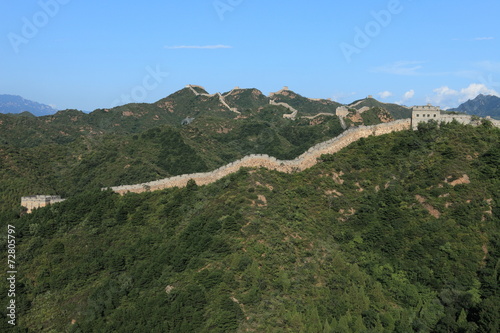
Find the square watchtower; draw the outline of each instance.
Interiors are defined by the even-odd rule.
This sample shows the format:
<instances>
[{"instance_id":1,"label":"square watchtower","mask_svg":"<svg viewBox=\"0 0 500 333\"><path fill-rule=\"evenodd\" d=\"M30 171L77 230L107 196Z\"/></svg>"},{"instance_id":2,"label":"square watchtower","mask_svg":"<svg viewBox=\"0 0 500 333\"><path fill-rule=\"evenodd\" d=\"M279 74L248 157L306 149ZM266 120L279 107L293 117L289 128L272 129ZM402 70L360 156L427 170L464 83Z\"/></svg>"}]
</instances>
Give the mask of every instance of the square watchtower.
<instances>
[{"instance_id":1,"label":"square watchtower","mask_svg":"<svg viewBox=\"0 0 500 333\"><path fill-rule=\"evenodd\" d=\"M62 199L60 196L54 195L37 195L33 196L21 197L21 206L27 208L27 213L31 213L34 209L44 207L50 204L61 202L65 200L66 199Z\"/></svg>"},{"instance_id":2,"label":"square watchtower","mask_svg":"<svg viewBox=\"0 0 500 333\"><path fill-rule=\"evenodd\" d=\"M414 106L412 110L412 128L413 130L417 129L418 124L424 122L428 122L432 120L439 122L441 117L441 110L439 106L432 106L430 103L425 106Z\"/></svg>"}]
</instances>

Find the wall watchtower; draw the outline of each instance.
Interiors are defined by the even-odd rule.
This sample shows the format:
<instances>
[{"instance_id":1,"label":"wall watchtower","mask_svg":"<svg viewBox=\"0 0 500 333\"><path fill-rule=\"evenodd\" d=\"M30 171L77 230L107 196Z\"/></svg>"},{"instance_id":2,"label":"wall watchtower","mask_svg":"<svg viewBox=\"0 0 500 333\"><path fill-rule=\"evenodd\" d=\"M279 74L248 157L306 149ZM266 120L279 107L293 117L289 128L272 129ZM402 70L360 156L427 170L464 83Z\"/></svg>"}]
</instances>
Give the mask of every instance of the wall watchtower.
<instances>
[{"instance_id":1,"label":"wall watchtower","mask_svg":"<svg viewBox=\"0 0 500 333\"><path fill-rule=\"evenodd\" d=\"M412 129L416 130L419 123L428 122L432 120L439 122L441 119L441 110L439 106L432 106L430 103L425 106L414 106L412 110Z\"/></svg>"}]
</instances>

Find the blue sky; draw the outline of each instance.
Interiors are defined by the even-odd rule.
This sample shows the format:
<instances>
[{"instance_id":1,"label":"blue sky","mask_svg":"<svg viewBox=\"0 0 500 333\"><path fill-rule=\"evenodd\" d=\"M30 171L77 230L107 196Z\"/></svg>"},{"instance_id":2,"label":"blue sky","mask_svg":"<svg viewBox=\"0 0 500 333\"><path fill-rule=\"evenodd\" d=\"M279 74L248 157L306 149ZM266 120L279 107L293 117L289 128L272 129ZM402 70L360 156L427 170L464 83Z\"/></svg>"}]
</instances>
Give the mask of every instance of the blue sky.
<instances>
[{"instance_id":1,"label":"blue sky","mask_svg":"<svg viewBox=\"0 0 500 333\"><path fill-rule=\"evenodd\" d=\"M277 1L249 0L208 0L128 2L124 1L33 0L17 1L7 0L0 3L0 94L14 94L62 109L73 108L89 111L132 102L154 102L190 84L201 84L211 93L228 91L234 87L257 88L267 94L286 86L298 93L310 98L331 98L344 104L371 95L382 101L411 105L431 103L445 107L453 107L480 93L493 94L500 92L500 2L496 0L457 1L441 0L406 0L344 1L318 0L313 3L300 0Z\"/></svg>"}]
</instances>

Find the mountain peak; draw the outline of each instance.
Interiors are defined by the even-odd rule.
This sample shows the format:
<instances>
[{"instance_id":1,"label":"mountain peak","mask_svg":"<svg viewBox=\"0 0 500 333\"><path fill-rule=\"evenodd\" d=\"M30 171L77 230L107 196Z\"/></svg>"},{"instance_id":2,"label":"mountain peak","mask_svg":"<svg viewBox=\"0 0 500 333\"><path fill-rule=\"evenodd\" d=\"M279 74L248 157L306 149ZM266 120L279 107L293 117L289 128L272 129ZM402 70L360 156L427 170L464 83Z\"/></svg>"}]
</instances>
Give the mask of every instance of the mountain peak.
<instances>
[{"instance_id":1,"label":"mountain peak","mask_svg":"<svg viewBox=\"0 0 500 333\"><path fill-rule=\"evenodd\" d=\"M297 95L297 94L292 91L287 87L289 86L284 86L282 89L276 92L272 92L269 94L269 98L271 98L276 95L284 95L286 96L290 94L291 93Z\"/></svg>"},{"instance_id":2,"label":"mountain peak","mask_svg":"<svg viewBox=\"0 0 500 333\"><path fill-rule=\"evenodd\" d=\"M480 94L473 99L470 99L459 106L457 108L449 109L449 111L465 112L466 113L483 117L489 116L496 119L500 119L500 97L492 95Z\"/></svg>"},{"instance_id":3,"label":"mountain peak","mask_svg":"<svg viewBox=\"0 0 500 333\"><path fill-rule=\"evenodd\" d=\"M53 114L58 111L50 106L29 100L17 95L0 94L0 113L12 113L16 114L21 113L27 111L31 113L36 116L40 116Z\"/></svg>"}]
</instances>

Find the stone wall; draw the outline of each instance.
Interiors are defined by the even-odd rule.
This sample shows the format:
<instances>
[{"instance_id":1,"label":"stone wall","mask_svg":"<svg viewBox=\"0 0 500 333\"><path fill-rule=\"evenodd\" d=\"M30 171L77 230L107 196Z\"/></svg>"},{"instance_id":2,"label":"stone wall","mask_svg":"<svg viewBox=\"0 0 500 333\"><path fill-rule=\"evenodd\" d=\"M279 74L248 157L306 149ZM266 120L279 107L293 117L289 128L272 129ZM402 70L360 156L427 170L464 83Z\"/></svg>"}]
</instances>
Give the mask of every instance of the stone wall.
<instances>
[{"instance_id":1,"label":"stone wall","mask_svg":"<svg viewBox=\"0 0 500 333\"><path fill-rule=\"evenodd\" d=\"M200 96L212 97L217 96L222 104L224 106L229 109L229 110L238 114L241 114L241 112L239 112L237 108L232 108L228 105L223 96L219 93L213 94L199 93L193 88L196 87L205 90L202 86L190 85L185 86L190 89L195 95L196 96Z\"/></svg>"},{"instance_id":2,"label":"stone wall","mask_svg":"<svg viewBox=\"0 0 500 333\"><path fill-rule=\"evenodd\" d=\"M271 92L268 97L270 98L274 96L274 95L278 95L285 91L288 91L289 90L288 86L284 86L282 89L277 92Z\"/></svg>"},{"instance_id":3,"label":"stone wall","mask_svg":"<svg viewBox=\"0 0 500 333\"><path fill-rule=\"evenodd\" d=\"M283 118L288 119L295 119L298 113L298 110L297 110L288 104L284 102L277 102L273 100L271 100L269 101L271 105L275 105L282 106L288 109L293 112L290 114L285 114L284 113Z\"/></svg>"},{"instance_id":4,"label":"stone wall","mask_svg":"<svg viewBox=\"0 0 500 333\"><path fill-rule=\"evenodd\" d=\"M66 199L62 199L60 196L50 195L35 195L37 196L32 196L22 197L21 200L21 206L27 208L27 213L31 213L34 209L44 207L50 204L51 204L64 201Z\"/></svg>"},{"instance_id":5,"label":"stone wall","mask_svg":"<svg viewBox=\"0 0 500 333\"><path fill-rule=\"evenodd\" d=\"M456 114L442 113L438 107L429 107L429 110L421 110L422 107L418 107L413 109L412 116L412 129L415 130L417 129L419 123L428 122L433 120L439 123L449 123L455 120L461 124L466 125L477 125L482 121L477 119L477 118L471 115L461 114ZM500 127L500 121L487 117L486 119L492 122L493 126Z\"/></svg>"},{"instance_id":6,"label":"stone wall","mask_svg":"<svg viewBox=\"0 0 500 333\"><path fill-rule=\"evenodd\" d=\"M129 192L142 193L140 192L159 190L174 187L184 187L191 178L199 185L204 185L212 183L232 173L236 172L243 167L262 168L288 173L304 170L313 166L317 163L317 159L323 154L333 154L361 138L365 138L374 135L381 135L397 131L409 130L411 128L416 129L418 122L434 119L440 122L450 122L455 120L463 124L475 124L477 121L472 120L472 116L466 115L440 114L438 110L430 109L414 111L411 119L405 119L369 126L362 126L351 128L334 138L316 145L298 157L292 160L279 160L274 157L256 154L247 156L241 159L221 167L213 171L203 173L187 174L140 184L111 187L113 191L122 194ZM492 119L488 119L495 127L500 127L500 121ZM271 104L281 105L271 100ZM426 117L422 117L422 112L426 112ZM428 112L433 117L427 117ZM436 118L433 116L436 112ZM419 113L419 117L415 116Z\"/></svg>"},{"instance_id":7,"label":"stone wall","mask_svg":"<svg viewBox=\"0 0 500 333\"><path fill-rule=\"evenodd\" d=\"M336 114L337 116L346 117L349 113L349 109L345 106L340 106L336 108Z\"/></svg>"},{"instance_id":8,"label":"stone wall","mask_svg":"<svg viewBox=\"0 0 500 333\"><path fill-rule=\"evenodd\" d=\"M470 115L461 115L445 114L441 114L439 118L439 122L441 122L448 123L453 121L454 120L460 123L465 125L472 124L475 122Z\"/></svg>"},{"instance_id":9,"label":"stone wall","mask_svg":"<svg viewBox=\"0 0 500 333\"><path fill-rule=\"evenodd\" d=\"M310 119L314 119L320 116L334 116L336 115L332 113L328 113L322 112L324 113L319 113L313 116L302 116L299 118Z\"/></svg>"},{"instance_id":10,"label":"stone wall","mask_svg":"<svg viewBox=\"0 0 500 333\"><path fill-rule=\"evenodd\" d=\"M437 121L441 118L441 112L439 109L435 110L421 110L416 108L418 107L414 107L412 113L412 129L417 129L419 123L428 122L432 120Z\"/></svg>"},{"instance_id":11,"label":"stone wall","mask_svg":"<svg viewBox=\"0 0 500 333\"><path fill-rule=\"evenodd\" d=\"M493 119L490 117L486 117L485 119L489 121L493 124L493 126L500 128L500 120Z\"/></svg>"},{"instance_id":12,"label":"stone wall","mask_svg":"<svg viewBox=\"0 0 500 333\"><path fill-rule=\"evenodd\" d=\"M237 113L237 114L241 114L241 112L239 112L237 108L232 108L228 105L223 96L219 93L217 93L218 96L222 104L231 111Z\"/></svg>"},{"instance_id":13,"label":"stone wall","mask_svg":"<svg viewBox=\"0 0 500 333\"><path fill-rule=\"evenodd\" d=\"M397 131L407 130L411 128L411 122L409 118L397 121L370 126L361 126L349 129L333 139L317 144L301 155L293 160L279 160L271 156L258 154L250 155L221 167L211 172L188 174L173 177L140 184L111 187L112 191L122 194L129 192L141 193L141 192L158 190L175 187L184 187L191 178L199 185L204 185L212 183L232 173L236 172L243 167L262 168L288 173L304 170L313 166L317 163L317 159L323 154L331 154L339 151L345 147L361 138L365 138L372 135L381 135Z\"/></svg>"}]
</instances>

